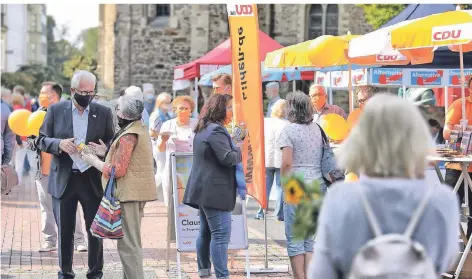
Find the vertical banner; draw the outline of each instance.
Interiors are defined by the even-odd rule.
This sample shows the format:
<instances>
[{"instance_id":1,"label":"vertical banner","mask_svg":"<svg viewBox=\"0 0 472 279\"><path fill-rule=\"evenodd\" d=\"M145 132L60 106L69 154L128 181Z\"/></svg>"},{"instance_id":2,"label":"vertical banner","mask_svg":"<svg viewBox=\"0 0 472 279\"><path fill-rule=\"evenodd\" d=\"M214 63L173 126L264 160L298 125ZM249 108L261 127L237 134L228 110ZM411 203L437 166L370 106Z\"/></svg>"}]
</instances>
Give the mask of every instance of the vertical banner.
<instances>
[{"instance_id":1,"label":"vertical banner","mask_svg":"<svg viewBox=\"0 0 472 279\"><path fill-rule=\"evenodd\" d=\"M261 59L259 53L259 40L257 6L254 4L240 5L236 4L227 4L232 54L233 102L234 117L237 124L241 123L245 123L248 133L244 143L243 154L243 161L245 170L248 193L260 203L263 208L267 208L267 200L265 176L264 132L263 121L263 103L261 73Z\"/></svg>"}]
</instances>

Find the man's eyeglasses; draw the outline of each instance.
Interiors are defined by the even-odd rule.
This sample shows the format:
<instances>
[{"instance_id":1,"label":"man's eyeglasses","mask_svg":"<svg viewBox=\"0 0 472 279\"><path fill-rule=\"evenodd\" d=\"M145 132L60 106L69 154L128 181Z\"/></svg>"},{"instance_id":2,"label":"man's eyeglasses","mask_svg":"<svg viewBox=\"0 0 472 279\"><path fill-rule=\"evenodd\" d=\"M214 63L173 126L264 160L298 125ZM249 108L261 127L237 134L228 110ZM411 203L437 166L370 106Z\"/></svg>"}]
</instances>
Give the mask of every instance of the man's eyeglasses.
<instances>
[{"instance_id":1,"label":"man's eyeglasses","mask_svg":"<svg viewBox=\"0 0 472 279\"><path fill-rule=\"evenodd\" d=\"M363 99L359 99L357 100L358 104L364 104L368 99L369 98L365 98Z\"/></svg>"},{"instance_id":2,"label":"man's eyeglasses","mask_svg":"<svg viewBox=\"0 0 472 279\"><path fill-rule=\"evenodd\" d=\"M230 88L231 88L230 85L226 85L223 89L221 87L217 86L213 86L213 89L214 93L228 93Z\"/></svg>"},{"instance_id":3,"label":"man's eyeglasses","mask_svg":"<svg viewBox=\"0 0 472 279\"><path fill-rule=\"evenodd\" d=\"M94 91L80 91L75 88L71 88L76 92L74 93L77 93L81 95L95 95L96 92Z\"/></svg>"}]
</instances>

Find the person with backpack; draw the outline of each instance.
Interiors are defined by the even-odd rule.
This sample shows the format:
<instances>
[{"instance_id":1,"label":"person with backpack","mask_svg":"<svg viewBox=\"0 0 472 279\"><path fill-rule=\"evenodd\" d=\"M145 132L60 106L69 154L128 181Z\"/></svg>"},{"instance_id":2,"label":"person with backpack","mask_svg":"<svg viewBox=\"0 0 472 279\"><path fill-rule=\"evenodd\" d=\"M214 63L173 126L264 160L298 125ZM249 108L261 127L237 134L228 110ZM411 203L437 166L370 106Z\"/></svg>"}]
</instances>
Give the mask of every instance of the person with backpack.
<instances>
[{"instance_id":1,"label":"person with backpack","mask_svg":"<svg viewBox=\"0 0 472 279\"><path fill-rule=\"evenodd\" d=\"M427 157L434 148L432 137L427 125L420 112L411 102L390 94L376 94L368 102L358 124L353 129L339 152L339 166L361 174L358 182L342 182L333 184L324 199L318 220L318 225L315 240L313 259L309 266L308 278L346 278L350 279L363 278L432 278L439 278L442 273L450 269L459 255L459 208L457 196L448 185L430 184L425 181L425 171L428 165Z\"/></svg>"}]
</instances>

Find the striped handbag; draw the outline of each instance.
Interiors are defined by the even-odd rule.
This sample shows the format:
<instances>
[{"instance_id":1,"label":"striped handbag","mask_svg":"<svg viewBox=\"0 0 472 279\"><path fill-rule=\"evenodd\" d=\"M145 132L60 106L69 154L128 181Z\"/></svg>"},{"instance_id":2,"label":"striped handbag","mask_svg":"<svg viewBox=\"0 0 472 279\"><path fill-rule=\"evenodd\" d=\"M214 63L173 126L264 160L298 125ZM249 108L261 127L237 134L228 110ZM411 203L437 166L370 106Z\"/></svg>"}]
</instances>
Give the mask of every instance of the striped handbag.
<instances>
[{"instance_id":1,"label":"striped handbag","mask_svg":"<svg viewBox=\"0 0 472 279\"><path fill-rule=\"evenodd\" d=\"M105 192L90 229L91 234L97 238L106 239L120 239L124 237L122 229L121 210L120 201L114 197L115 183L115 169L113 166L109 180L106 187Z\"/></svg>"}]
</instances>

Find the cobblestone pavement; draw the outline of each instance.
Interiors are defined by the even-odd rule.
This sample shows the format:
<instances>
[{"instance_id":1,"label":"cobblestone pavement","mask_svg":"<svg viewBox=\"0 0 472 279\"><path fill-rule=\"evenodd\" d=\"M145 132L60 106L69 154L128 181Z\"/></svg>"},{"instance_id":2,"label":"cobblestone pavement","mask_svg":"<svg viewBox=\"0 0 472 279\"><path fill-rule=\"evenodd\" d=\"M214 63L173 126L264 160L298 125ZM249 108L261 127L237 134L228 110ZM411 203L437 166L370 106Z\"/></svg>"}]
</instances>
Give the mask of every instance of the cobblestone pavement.
<instances>
[{"instance_id":1,"label":"cobblestone pavement","mask_svg":"<svg viewBox=\"0 0 472 279\"><path fill-rule=\"evenodd\" d=\"M2 196L1 207L1 278L32 278L36 279L57 278L58 265L57 256L57 251L42 253L38 252L41 244L40 239L40 212L36 189L32 182L25 176L25 184L17 187L7 196ZM166 271L166 249L167 215L163 203L158 201L146 204L142 228L143 253L146 278L178 278L178 274L174 244L171 245L170 258L170 270ZM269 234L268 247L268 254L269 266L283 267L286 271L281 273L265 274L251 274L251 278L293 278L292 274L288 272L289 263L280 233ZM248 252L251 267L263 266L264 260L264 244L263 221L250 221L248 230L250 243ZM121 263L118 255L115 241L107 240L104 243L104 257L105 261L104 278L108 279L121 278ZM195 253L181 253L182 278L198 278ZM230 268L231 278L246 278L245 269L245 251L239 251L234 254L232 267ZM74 270L77 278L84 278L87 270L87 253L80 253L76 252L74 256ZM268 231L278 232L283 229L283 223L268 221ZM252 218L255 208L254 203L251 201L248 218ZM272 235L280 239L271 239Z\"/></svg>"}]
</instances>

